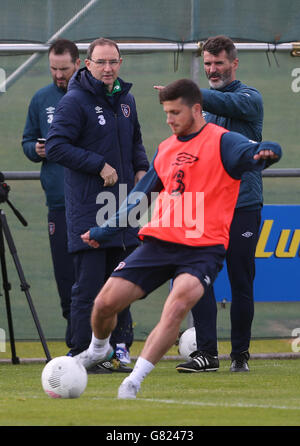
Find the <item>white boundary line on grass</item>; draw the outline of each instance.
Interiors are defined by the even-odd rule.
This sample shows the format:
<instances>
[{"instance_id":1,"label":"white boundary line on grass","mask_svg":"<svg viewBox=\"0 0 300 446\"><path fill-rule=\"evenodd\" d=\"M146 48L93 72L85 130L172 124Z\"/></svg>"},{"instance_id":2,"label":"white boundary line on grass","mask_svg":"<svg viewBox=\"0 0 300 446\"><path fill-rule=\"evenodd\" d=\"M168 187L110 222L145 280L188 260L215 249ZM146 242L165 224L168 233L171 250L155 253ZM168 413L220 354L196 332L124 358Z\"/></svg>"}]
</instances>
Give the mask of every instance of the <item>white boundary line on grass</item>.
<instances>
[{"instance_id":1,"label":"white boundary line on grass","mask_svg":"<svg viewBox=\"0 0 300 446\"><path fill-rule=\"evenodd\" d=\"M163 399L157 399L139 398L138 397L139 401L144 401L158 403L182 405L199 406L204 407L208 406L215 407L248 408L276 409L285 410L300 410L300 407L290 406L268 405L260 404L236 403L226 404L228 403L216 403L206 402L190 401L186 401Z\"/></svg>"},{"instance_id":2,"label":"white boundary line on grass","mask_svg":"<svg viewBox=\"0 0 300 446\"><path fill-rule=\"evenodd\" d=\"M137 397L136 399L124 400L127 401L134 401L154 403L165 404L170 404L183 405L203 407L217 407L240 408L245 408L266 409L287 410L293 410L300 411L300 406L291 406L271 405L259 404L237 403L215 403L211 402L189 401L184 401L168 399L143 398ZM112 398L93 397L92 400L107 400ZM114 400L117 398L113 398Z\"/></svg>"}]
</instances>

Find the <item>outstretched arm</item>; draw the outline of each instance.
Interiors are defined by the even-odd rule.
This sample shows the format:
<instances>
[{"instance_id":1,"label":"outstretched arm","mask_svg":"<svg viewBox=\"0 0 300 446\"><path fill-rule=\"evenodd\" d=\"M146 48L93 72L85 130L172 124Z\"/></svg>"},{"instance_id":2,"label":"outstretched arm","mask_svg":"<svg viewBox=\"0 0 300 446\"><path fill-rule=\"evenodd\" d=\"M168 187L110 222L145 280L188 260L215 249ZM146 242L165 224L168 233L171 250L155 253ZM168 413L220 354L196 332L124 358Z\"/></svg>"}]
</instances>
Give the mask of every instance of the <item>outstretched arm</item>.
<instances>
[{"instance_id":1,"label":"outstretched arm","mask_svg":"<svg viewBox=\"0 0 300 446\"><path fill-rule=\"evenodd\" d=\"M221 144L221 155L223 164L226 170L232 178L240 179L243 173L247 171L256 170L260 171L268 167L272 164L276 162L281 158L282 152L280 145L278 143L270 141L265 141L260 143L253 141L238 133L234 132L227 132L222 135Z\"/></svg>"},{"instance_id":2,"label":"outstretched arm","mask_svg":"<svg viewBox=\"0 0 300 446\"><path fill-rule=\"evenodd\" d=\"M90 246L94 248L99 247L100 243L103 241L113 237L117 233L123 231L127 226L119 223L124 221L128 224L128 217L130 213L135 207L139 206L142 200L145 200L147 208L151 203L151 192L159 192L163 186L160 179L157 174L154 167L153 162L152 162L149 170L136 185L121 205L116 214L99 227L92 228L81 236L82 240Z\"/></svg>"},{"instance_id":3,"label":"outstretched arm","mask_svg":"<svg viewBox=\"0 0 300 446\"><path fill-rule=\"evenodd\" d=\"M201 88L201 92L203 97L203 110L211 113L217 115L247 121L255 121L262 112L263 107L262 98L259 92L253 88L244 86L237 91L225 91L225 92L212 89Z\"/></svg>"}]
</instances>

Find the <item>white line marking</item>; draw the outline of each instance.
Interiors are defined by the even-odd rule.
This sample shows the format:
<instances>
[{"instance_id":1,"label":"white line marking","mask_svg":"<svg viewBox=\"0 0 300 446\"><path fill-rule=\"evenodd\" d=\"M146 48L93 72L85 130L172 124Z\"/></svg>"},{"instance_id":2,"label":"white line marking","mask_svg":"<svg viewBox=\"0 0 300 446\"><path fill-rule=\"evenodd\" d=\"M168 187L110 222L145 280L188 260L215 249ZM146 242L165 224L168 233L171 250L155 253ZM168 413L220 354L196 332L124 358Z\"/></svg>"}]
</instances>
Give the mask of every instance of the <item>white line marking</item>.
<instances>
[{"instance_id":1,"label":"white line marking","mask_svg":"<svg viewBox=\"0 0 300 446\"><path fill-rule=\"evenodd\" d=\"M140 401L145 401L149 402L160 403L181 405L186 405L206 407L206 406L217 407L228 407L235 408L233 407L244 408L255 408L270 409L293 410L300 410L300 406L291 406L269 405L259 404L237 403L217 403L209 402L187 401L173 400L155 399L139 398Z\"/></svg>"},{"instance_id":2,"label":"white line marking","mask_svg":"<svg viewBox=\"0 0 300 446\"><path fill-rule=\"evenodd\" d=\"M185 405L203 407L219 407L242 408L255 408L268 409L291 410L300 410L300 406L295 406L269 405L262 404L236 403L218 403L210 402L190 401L186 401L166 399L142 398L137 397L137 398L129 401L134 401L155 403L172 404L179 406L180 405ZM92 400L115 400L116 398L91 397Z\"/></svg>"}]
</instances>

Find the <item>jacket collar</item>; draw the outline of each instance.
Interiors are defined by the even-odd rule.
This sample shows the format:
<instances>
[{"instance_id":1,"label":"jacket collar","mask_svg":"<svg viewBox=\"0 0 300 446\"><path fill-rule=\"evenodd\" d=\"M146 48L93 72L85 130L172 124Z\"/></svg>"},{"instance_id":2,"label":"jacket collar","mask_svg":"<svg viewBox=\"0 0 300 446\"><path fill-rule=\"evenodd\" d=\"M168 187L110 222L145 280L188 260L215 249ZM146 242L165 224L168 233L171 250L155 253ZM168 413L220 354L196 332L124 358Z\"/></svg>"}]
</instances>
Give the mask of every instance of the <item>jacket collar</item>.
<instances>
[{"instance_id":1,"label":"jacket collar","mask_svg":"<svg viewBox=\"0 0 300 446\"><path fill-rule=\"evenodd\" d=\"M89 91L93 94L100 95L105 97L107 91L105 86L103 82L98 80L92 76L88 69L85 67L78 70L72 77L69 83L68 87L68 91L79 88L85 90ZM115 94L127 94L132 87L131 83L124 82L121 78L118 78L121 88L121 92Z\"/></svg>"},{"instance_id":2,"label":"jacket collar","mask_svg":"<svg viewBox=\"0 0 300 446\"><path fill-rule=\"evenodd\" d=\"M241 85L241 81L237 80L234 80L234 81L224 87L219 89L215 89L211 88L211 90L215 90L223 92L227 92L234 91Z\"/></svg>"}]
</instances>

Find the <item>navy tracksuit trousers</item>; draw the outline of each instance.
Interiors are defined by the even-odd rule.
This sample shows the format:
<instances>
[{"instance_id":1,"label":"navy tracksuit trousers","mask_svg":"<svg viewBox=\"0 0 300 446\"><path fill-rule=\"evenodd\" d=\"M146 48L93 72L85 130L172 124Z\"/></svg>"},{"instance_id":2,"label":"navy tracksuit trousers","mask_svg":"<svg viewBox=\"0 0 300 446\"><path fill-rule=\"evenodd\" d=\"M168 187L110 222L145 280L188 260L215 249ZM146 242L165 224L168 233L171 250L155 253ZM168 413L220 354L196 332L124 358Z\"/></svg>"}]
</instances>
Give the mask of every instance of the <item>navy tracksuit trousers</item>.
<instances>
[{"instance_id":1,"label":"navy tracksuit trousers","mask_svg":"<svg viewBox=\"0 0 300 446\"><path fill-rule=\"evenodd\" d=\"M254 313L254 306L253 285L255 274L255 252L258 239L261 219L261 210L249 210L241 208L237 208L234 214L230 230L230 237L229 246L226 255L226 261L229 279L231 287L232 300L230 309L231 327L231 343L232 345L231 356L233 360L242 352L248 351L251 337L251 329ZM196 331L197 349L214 355L218 355L217 344L217 307L213 287L209 289L192 310L194 324Z\"/></svg>"},{"instance_id":2,"label":"navy tracksuit trousers","mask_svg":"<svg viewBox=\"0 0 300 446\"><path fill-rule=\"evenodd\" d=\"M71 307L71 291L75 280L73 262L73 256L68 252L67 243L67 234L65 212L64 208L57 210L49 210L48 215L48 223L50 246L55 278L60 299L63 317L67 320L67 325L65 339L67 346L71 347L70 309Z\"/></svg>"},{"instance_id":3,"label":"navy tracksuit trousers","mask_svg":"<svg viewBox=\"0 0 300 446\"><path fill-rule=\"evenodd\" d=\"M94 300L102 287L116 266L136 248L126 248L126 250L119 248L95 249L83 250L73 254L76 280L72 289L71 317L72 337L72 347L70 353L73 356L88 348L92 335L90 318ZM130 307L128 307L119 313L117 325L111 336L110 343L115 348L116 343L125 343L129 348L133 341L133 331Z\"/></svg>"}]
</instances>

